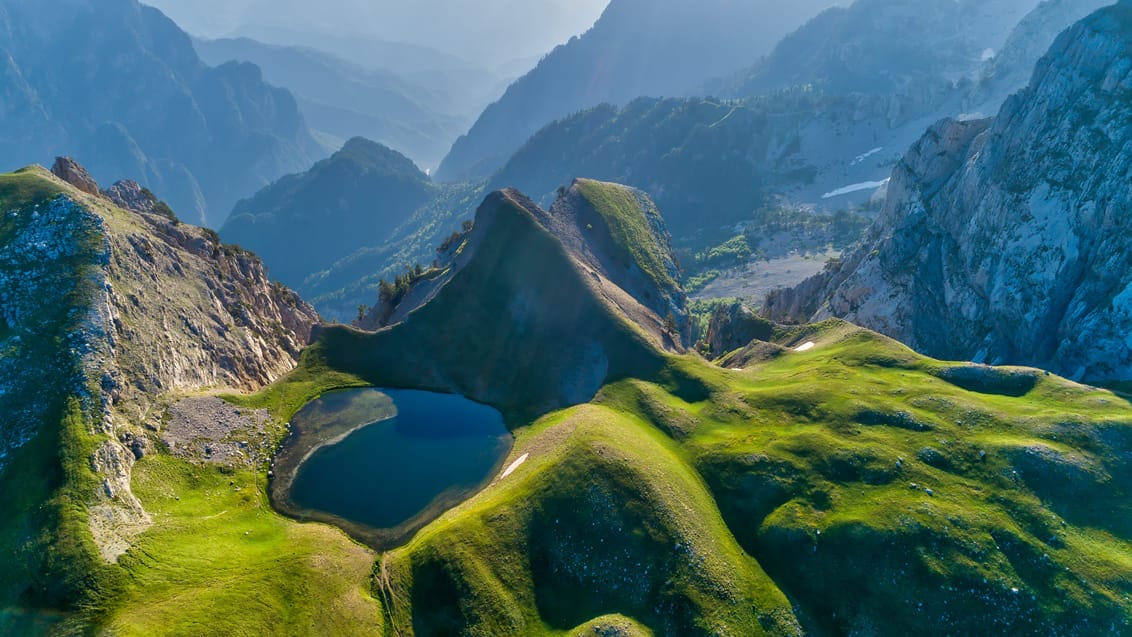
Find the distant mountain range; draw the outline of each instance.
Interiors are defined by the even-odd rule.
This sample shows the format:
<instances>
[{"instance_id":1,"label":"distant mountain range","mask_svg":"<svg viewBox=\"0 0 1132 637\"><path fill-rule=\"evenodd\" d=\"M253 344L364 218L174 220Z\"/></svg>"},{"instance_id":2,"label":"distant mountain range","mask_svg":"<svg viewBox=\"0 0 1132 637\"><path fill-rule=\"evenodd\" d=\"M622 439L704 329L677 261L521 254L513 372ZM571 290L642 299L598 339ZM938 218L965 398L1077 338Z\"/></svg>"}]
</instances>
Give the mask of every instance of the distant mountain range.
<instances>
[{"instance_id":1,"label":"distant mountain range","mask_svg":"<svg viewBox=\"0 0 1132 637\"><path fill-rule=\"evenodd\" d=\"M472 114L459 115L451 110L454 106L445 95L417 85L388 70L362 67L330 54L306 48L269 45L245 38L193 41L197 52L207 64L220 65L230 61L251 62L260 67L266 80L274 85L288 89L295 95L307 123L323 142L338 147L346 140L356 136L363 136L382 143L409 156L422 167L435 168L456 139L471 122Z\"/></svg>"},{"instance_id":2,"label":"distant mountain range","mask_svg":"<svg viewBox=\"0 0 1132 637\"><path fill-rule=\"evenodd\" d=\"M498 170L532 133L563 116L604 103L622 104L641 96L680 96L688 94L711 78L739 70L769 51L779 39L828 6L835 4L835 0L808 0L789 4L727 0L654 2L647 0L613 0L591 30L550 52L535 69L510 86L502 98L487 108L467 135L458 140L436 174L447 182L487 176Z\"/></svg>"},{"instance_id":3,"label":"distant mountain range","mask_svg":"<svg viewBox=\"0 0 1132 637\"><path fill-rule=\"evenodd\" d=\"M381 278L392 279L412 263L430 264L441 241L473 213L482 195L482 186L474 184L446 185L434 183L405 156L374 142L355 137L338 152L306 172L287 176L246 200L239 202L221 231L223 238L263 255L273 277L303 291L326 316L344 320L353 317L359 304L373 304Z\"/></svg>"},{"instance_id":4,"label":"distant mountain range","mask_svg":"<svg viewBox=\"0 0 1132 637\"><path fill-rule=\"evenodd\" d=\"M162 14L133 0L63 0L46 12L38 3L4 0L0 4L0 70L4 108L0 115L0 124L8 133L0 137L0 163L19 166L31 161L49 162L56 154L76 155L100 179L128 177L161 192L184 218L219 225L237 200L289 172L305 168L323 152L308 132L296 102L289 93L266 84L256 66L230 63L211 69L198 59L188 36Z\"/></svg>"},{"instance_id":5,"label":"distant mountain range","mask_svg":"<svg viewBox=\"0 0 1132 637\"><path fill-rule=\"evenodd\" d=\"M619 108L606 105L563 118L534 134L490 181L493 188L514 186L545 202L558 186L579 175L630 184L646 191L658 201L679 244L721 240L734 235L736 224L753 221L759 208L799 204L832 211L866 203L881 188L902 152L939 118L977 110L994 110L1009 93L1023 87L1034 64L1056 34L1079 18L1080 5L1043 3L1020 25L1025 8L1035 3L1010 0L966 6L946 0L928 0L915 7L886 0L859 0L850 7L829 9L789 36L754 68L715 86L733 99L642 99ZM1047 25L1037 29L1022 26L1031 23ZM922 46L936 40L941 46Z\"/></svg>"}]
</instances>

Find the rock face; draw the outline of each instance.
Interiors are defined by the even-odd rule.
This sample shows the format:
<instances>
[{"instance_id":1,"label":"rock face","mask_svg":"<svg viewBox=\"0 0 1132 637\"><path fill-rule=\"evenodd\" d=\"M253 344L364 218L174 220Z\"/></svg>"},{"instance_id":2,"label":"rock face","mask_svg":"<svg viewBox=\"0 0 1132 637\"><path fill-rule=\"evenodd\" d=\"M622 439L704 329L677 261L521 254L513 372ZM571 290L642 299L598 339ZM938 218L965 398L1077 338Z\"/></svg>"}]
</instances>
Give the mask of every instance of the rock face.
<instances>
[{"instance_id":1,"label":"rock face","mask_svg":"<svg viewBox=\"0 0 1132 637\"><path fill-rule=\"evenodd\" d=\"M50 172L70 185L87 194L98 195L100 191L98 185L87 170L70 157L57 157Z\"/></svg>"},{"instance_id":2,"label":"rock face","mask_svg":"<svg viewBox=\"0 0 1132 637\"><path fill-rule=\"evenodd\" d=\"M1058 36L1070 25L1074 24L1096 10L1112 4L1112 0L1044 0L1018 23L994 58L988 61L983 70L976 96L976 101L1000 100L1028 83L1034 70L1034 63L1045 54Z\"/></svg>"},{"instance_id":3,"label":"rock face","mask_svg":"<svg viewBox=\"0 0 1132 637\"><path fill-rule=\"evenodd\" d=\"M111 561L128 548L130 538L148 525L148 517L130 491L130 470L139 449L145 449L143 426L159 428L158 401L167 394L212 389L255 390L293 369L318 316L290 290L269 281L259 259L240 249L220 244L214 232L185 225L162 215L122 209L102 195L93 196L37 167L0 177L4 223L0 243L0 299L4 314L0 334L0 411L8 415L0 428L0 468L34 437L56 430L49 422L59 401L79 400L83 418L98 439L91 465L102 484L89 503L91 532L104 558ZM83 175L81 167L69 165L69 175Z\"/></svg>"},{"instance_id":4,"label":"rock face","mask_svg":"<svg viewBox=\"0 0 1132 637\"><path fill-rule=\"evenodd\" d=\"M131 180L123 180L116 183L102 193L115 205L125 210L151 214L157 214L159 202L153 194L136 182Z\"/></svg>"},{"instance_id":5,"label":"rock face","mask_svg":"<svg viewBox=\"0 0 1132 637\"><path fill-rule=\"evenodd\" d=\"M1132 2L1124 1L1093 14L1059 37L1040 64L1028 89L1010 98L994 121L943 121L932 128L895 169L885 210L864 246L837 268L767 301L771 317L798 319L836 315L888 334L936 357L1040 366L1079 378L1099 380L1132 379L1132 263L1129 179L1132 174L1132 108Z\"/></svg>"}]
</instances>

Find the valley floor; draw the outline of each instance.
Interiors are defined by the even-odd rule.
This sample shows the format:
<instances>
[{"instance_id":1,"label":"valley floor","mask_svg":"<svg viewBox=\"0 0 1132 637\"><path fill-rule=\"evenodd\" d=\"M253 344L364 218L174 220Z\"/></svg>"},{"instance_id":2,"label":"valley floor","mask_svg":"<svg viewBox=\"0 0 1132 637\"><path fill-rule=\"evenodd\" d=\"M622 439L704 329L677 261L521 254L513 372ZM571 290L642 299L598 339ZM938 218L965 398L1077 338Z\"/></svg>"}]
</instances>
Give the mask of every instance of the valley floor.
<instances>
[{"instance_id":1,"label":"valley floor","mask_svg":"<svg viewBox=\"0 0 1132 637\"><path fill-rule=\"evenodd\" d=\"M728 298L738 298L756 306L760 305L770 291L793 287L823 270L827 262L841 256L841 251L829 249L820 252L794 252L788 255L764 260L756 260L741 266L723 271L721 275L692 296L693 299L705 301Z\"/></svg>"}]
</instances>

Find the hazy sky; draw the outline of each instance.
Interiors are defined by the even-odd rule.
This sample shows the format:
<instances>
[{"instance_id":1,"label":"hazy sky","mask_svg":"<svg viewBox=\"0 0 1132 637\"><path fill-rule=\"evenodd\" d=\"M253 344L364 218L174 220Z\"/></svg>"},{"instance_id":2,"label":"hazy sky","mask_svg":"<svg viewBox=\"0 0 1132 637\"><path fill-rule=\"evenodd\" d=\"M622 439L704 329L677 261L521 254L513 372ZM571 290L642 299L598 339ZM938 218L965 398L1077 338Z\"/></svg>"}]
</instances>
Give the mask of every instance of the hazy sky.
<instances>
[{"instance_id":1,"label":"hazy sky","mask_svg":"<svg viewBox=\"0 0 1132 637\"><path fill-rule=\"evenodd\" d=\"M315 29L324 32L374 36L381 39L425 45L455 54L485 66L493 67L515 60L539 55L589 28L599 16L609 0L397 0L142 0L161 9L192 34L211 37L239 34L241 28Z\"/></svg>"}]
</instances>

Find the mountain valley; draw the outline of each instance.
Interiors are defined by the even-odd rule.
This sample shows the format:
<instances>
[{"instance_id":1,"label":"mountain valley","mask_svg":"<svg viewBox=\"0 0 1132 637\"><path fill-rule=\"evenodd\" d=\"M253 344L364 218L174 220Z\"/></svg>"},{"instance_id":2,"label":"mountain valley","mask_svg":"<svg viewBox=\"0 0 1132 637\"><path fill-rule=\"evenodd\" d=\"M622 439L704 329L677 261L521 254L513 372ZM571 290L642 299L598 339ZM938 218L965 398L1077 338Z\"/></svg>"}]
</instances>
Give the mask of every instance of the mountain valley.
<instances>
[{"instance_id":1,"label":"mountain valley","mask_svg":"<svg viewBox=\"0 0 1132 637\"><path fill-rule=\"evenodd\" d=\"M512 22L568 10L557 2L499 11L498 43L450 36L464 58L431 49L451 26L454 4L427 39L390 43L372 26L382 3L254 3L176 8L196 25L255 24L274 40L194 40L159 11L130 0L66 0L49 11L27 0L0 0L0 160L28 166L0 176L0 636L109 637L270 635L623 637L995 635L1132 636L1132 254L1128 218L1132 159L1132 0L953 0L772 3L612 0L592 29L551 51L474 122L458 110L498 88L480 62L524 51L537 32L504 42ZM344 14L358 23L356 39L327 27ZM391 71L388 50L419 52ZM390 25L423 7L387 10Z\"/></svg>"}]
</instances>

